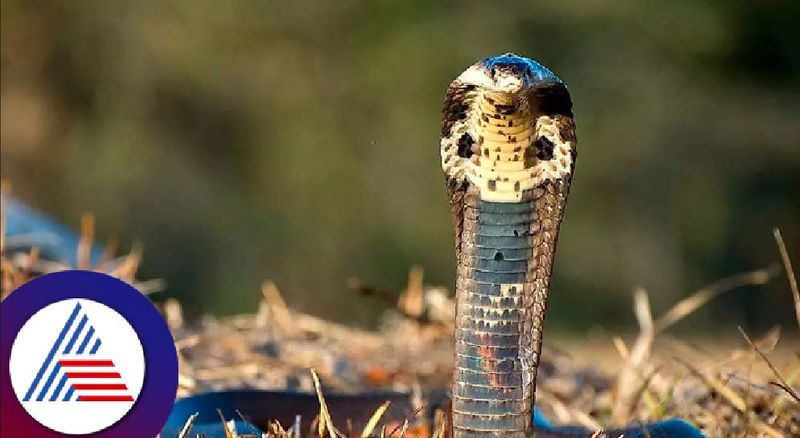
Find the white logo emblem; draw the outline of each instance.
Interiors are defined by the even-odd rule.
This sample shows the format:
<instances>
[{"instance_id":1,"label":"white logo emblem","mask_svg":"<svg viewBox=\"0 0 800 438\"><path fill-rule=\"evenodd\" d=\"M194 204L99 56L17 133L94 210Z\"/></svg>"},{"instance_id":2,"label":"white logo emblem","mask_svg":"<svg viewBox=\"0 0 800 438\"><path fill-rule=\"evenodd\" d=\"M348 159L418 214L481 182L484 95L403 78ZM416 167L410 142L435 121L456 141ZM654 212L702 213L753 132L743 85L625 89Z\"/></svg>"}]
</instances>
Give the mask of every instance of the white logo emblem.
<instances>
[{"instance_id":1,"label":"white logo emblem","mask_svg":"<svg viewBox=\"0 0 800 438\"><path fill-rule=\"evenodd\" d=\"M135 331L123 316L105 305L87 299L69 299L48 305L37 312L24 324L13 343L9 364L9 372L16 396L24 408L36 421L57 432L76 435L93 433L104 429L119 421L133 406L142 388L145 372L145 362L141 343Z\"/></svg>"}]
</instances>

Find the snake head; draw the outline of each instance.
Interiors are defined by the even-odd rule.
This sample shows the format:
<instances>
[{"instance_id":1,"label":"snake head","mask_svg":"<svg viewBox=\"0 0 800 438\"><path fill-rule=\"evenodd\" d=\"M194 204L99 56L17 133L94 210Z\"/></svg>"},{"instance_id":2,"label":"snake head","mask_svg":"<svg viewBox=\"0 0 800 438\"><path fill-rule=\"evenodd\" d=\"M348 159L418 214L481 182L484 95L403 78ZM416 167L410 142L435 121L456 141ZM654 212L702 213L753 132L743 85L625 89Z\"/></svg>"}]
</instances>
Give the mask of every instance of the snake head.
<instances>
[{"instance_id":1,"label":"snake head","mask_svg":"<svg viewBox=\"0 0 800 438\"><path fill-rule=\"evenodd\" d=\"M550 181L571 179L576 155L576 142L571 99L565 84L550 70L533 60L512 54L505 54L487 58L472 65L451 83L444 102L441 148L442 166L451 187L465 187L470 184L478 187L483 200L499 202L518 202L523 198L524 192Z\"/></svg>"},{"instance_id":2,"label":"snake head","mask_svg":"<svg viewBox=\"0 0 800 438\"><path fill-rule=\"evenodd\" d=\"M551 71L536 61L509 53L491 57L475 63L457 78L465 83L472 83L488 91L516 94L534 86L549 83L561 83L560 79Z\"/></svg>"}]
</instances>

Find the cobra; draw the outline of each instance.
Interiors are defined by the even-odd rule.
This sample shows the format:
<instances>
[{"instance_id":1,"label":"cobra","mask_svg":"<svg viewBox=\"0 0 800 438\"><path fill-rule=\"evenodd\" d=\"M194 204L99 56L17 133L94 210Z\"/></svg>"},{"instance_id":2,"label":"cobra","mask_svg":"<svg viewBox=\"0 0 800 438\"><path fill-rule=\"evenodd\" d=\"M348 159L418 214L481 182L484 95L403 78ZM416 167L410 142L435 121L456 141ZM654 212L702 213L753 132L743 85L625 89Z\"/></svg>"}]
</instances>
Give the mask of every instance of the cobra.
<instances>
[{"instance_id":1,"label":"cobra","mask_svg":"<svg viewBox=\"0 0 800 438\"><path fill-rule=\"evenodd\" d=\"M552 72L537 62L510 53L485 59L471 66L450 84L444 101L441 146L441 162L446 178L454 225L457 266L456 293L456 334L454 384L452 392L452 417L455 437L487 436L522 437L531 435L531 419L554 256L576 158L576 139L570 95L564 83Z\"/></svg>"}]
</instances>

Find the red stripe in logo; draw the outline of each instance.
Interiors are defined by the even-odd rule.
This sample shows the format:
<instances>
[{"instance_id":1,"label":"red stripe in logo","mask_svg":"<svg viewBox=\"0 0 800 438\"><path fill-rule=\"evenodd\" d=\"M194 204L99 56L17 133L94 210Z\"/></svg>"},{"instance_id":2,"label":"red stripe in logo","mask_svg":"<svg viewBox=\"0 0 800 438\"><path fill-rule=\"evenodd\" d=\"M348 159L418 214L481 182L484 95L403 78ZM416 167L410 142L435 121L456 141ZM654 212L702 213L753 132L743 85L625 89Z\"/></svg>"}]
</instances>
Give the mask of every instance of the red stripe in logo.
<instances>
[{"instance_id":1,"label":"red stripe in logo","mask_svg":"<svg viewBox=\"0 0 800 438\"><path fill-rule=\"evenodd\" d=\"M79 396L77 401L86 402L130 402L134 401L132 397L128 395L123 396Z\"/></svg>"},{"instance_id":2,"label":"red stripe in logo","mask_svg":"<svg viewBox=\"0 0 800 438\"><path fill-rule=\"evenodd\" d=\"M112 378L121 378L120 373L116 372L67 372L66 374L69 379L89 379Z\"/></svg>"}]
</instances>

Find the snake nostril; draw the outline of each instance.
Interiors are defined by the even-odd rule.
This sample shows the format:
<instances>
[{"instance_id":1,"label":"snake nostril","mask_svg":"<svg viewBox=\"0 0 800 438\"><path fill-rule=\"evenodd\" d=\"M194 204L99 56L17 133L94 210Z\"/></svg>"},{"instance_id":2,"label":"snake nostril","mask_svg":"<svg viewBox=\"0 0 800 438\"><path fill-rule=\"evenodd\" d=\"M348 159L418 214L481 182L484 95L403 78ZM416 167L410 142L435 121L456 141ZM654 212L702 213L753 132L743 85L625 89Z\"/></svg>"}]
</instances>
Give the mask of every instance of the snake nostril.
<instances>
[{"instance_id":1,"label":"snake nostril","mask_svg":"<svg viewBox=\"0 0 800 438\"><path fill-rule=\"evenodd\" d=\"M494 260L496 261L500 261L504 260L504 256L502 252L498 251L497 251L494 256Z\"/></svg>"}]
</instances>

